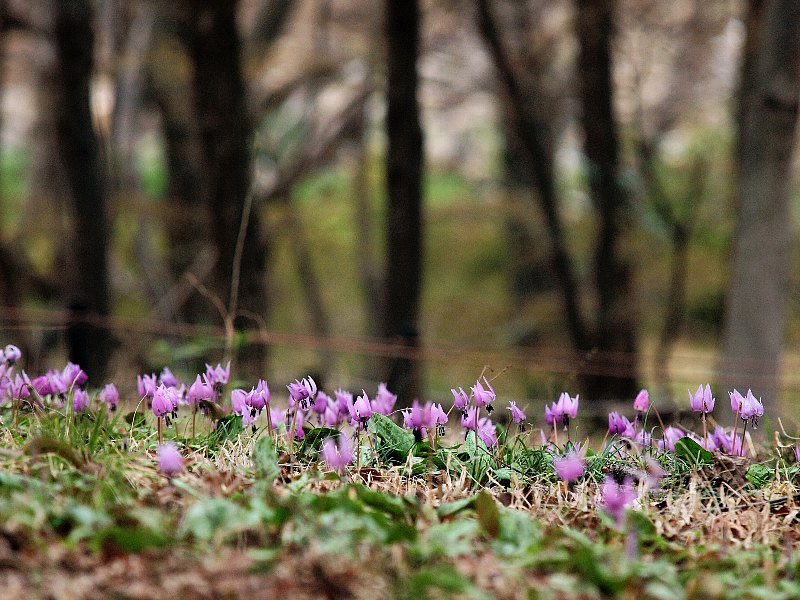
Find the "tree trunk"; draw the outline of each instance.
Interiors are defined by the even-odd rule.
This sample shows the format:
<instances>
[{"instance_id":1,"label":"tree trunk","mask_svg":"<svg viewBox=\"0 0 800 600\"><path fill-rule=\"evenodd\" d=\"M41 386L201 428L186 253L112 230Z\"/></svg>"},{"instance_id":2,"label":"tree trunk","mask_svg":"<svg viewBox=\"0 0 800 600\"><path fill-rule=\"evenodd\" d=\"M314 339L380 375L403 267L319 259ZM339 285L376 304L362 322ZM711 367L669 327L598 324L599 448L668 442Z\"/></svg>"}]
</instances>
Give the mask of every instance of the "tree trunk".
<instances>
[{"instance_id":1,"label":"tree trunk","mask_svg":"<svg viewBox=\"0 0 800 600\"><path fill-rule=\"evenodd\" d=\"M728 384L749 387L774 407L779 389L779 363L783 344L792 249L789 191L791 179L791 162L797 125L800 90L800 4L793 0L767 0L762 19L748 20L756 29L747 32L755 52L750 64L746 54L741 84L743 89L738 164L738 224L734 242L732 272L726 319L724 369Z\"/></svg>"},{"instance_id":2,"label":"tree trunk","mask_svg":"<svg viewBox=\"0 0 800 600\"><path fill-rule=\"evenodd\" d=\"M597 295L597 310L593 348L597 357L589 361L598 363L596 373L587 380L587 395L594 399L613 399L632 398L637 390L635 306L631 285L631 267L621 255L620 244L628 226L627 198L619 183L619 154L616 121L613 110L613 95L611 41L613 33L614 0L577 0L576 24L579 43L578 72L585 154L588 164L590 193L598 214L599 230L594 257Z\"/></svg>"},{"instance_id":3,"label":"tree trunk","mask_svg":"<svg viewBox=\"0 0 800 600\"><path fill-rule=\"evenodd\" d=\"M262 233L257 209L250 212L241 256L238 298L231 292L234 286L234 258L250 184L250 156L249 152L251 128L246 110L245 89L241 71L239 35L236 26L236 1L200 0L188 3L187 7L193 16L189 47L189 53L194 67L193 96L194 107L200 130L200 195L209 214L212 238L219 257L214 272L212 290L229 309L241 314L250 313L262 319L266 317L267 306L264 283L267 245ZM249 354L255 362L261 353L252 348Z\"/></svg>"},{"instance_id":4,"label":"tree trunk","mask_svg":"<svg viewBox=\"0 0 800 600\"><path fill-rule=\"evenodd\" d=\"M70 186L73 214L72 267L68 285L70 291L68 305L77 319L68 331L69 358L83 368L96 384L100 383L105 371L110 348L110 338L106 330L87 321L91 316L108 316L109 308L107 261L108 230L106 220L105 192L101 175L98 145L94 130L90 108L90 84L93 60L93 34L90 2L86 0L62 0L56 4L55 37L61 85L57 121L58 144Z\"/></svg>"},{"instance_id":5,"label":"tree trunk","mask_svg":"<svg viewBox=\"0 0 800 600\"><path fill-rule=\"evenodd\" d=\"M419 347L418 316L422 274L422 185L423 141L417 97L418 78L417 71L420 13L418 0L386 0L385 29L387 44L387 177L388 208L387 213L387 266L383 306L383 335L387 340L401 343L413 349ZM397 394L400 405L409 404L420 392L420 371L418 362L404 358L390 360L387 366L387 383L390 390Z\"/></svg>"}]
</instances>

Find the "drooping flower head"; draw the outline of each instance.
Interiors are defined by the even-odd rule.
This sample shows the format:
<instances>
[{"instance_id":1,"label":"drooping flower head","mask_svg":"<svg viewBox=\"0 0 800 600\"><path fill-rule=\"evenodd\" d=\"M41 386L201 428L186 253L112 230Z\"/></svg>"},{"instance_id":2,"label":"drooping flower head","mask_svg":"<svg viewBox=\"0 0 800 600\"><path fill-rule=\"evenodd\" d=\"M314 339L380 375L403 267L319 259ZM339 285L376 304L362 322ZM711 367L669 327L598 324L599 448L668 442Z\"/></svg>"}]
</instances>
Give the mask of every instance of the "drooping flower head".
<instances>
[{"instance_id":1,"label":"drooping flower head","mask_svg":"<svg viewBox=\"0 0 800 600\"><path fill-rule=\"evenodd\" d=\"M168 442L158 447L157 453L158 467L159 471L168 476L181 472L184 468L184 460L180 452L174 443Z\"/></svg>"},{"instance_id":2,"label":"drooping flower head","mask_svg":"<svg viewBox=\"0 0 800 600\"><path fill-rule=\"evenodd\" d=\"M23 375L16 374L13 380L10 381L7 387L7 391L8 397L12 400L20 400L28 398L30 395L30 389L31 383L27 376L23 371Z\"/></svg>"},{"instance_id":3,"label":"drooping flower head","mask_svg":"<svg viewBox=\"0 0 800 600\"><path fill-rule=\"evenodd\" d=\"M82 370L80 366L69 361L61 373L62 379L69 388L83 386L88 380L88 375Z\"/></svg>"},{"instance_id":4,"label":"drooping flower head","mask_svg":"<svg viewBox=\"0 0 800 600\"><path fill-rule=\"evenodd\" d=\"M233 414L243 416L246 409L249 409L248 402L248 396L252 393L240 388L236 388L231 391L231 409Z\"/></svg>"},{"instance_id":5,"label":"drooping flower head","mask_svg":"<svg viewBox=\"0 0 800 600\"><path fill-rule=\"evenodd\" d=\"M175 375L171 371L168 367L164 367L159 377L159 382L167 387L171 387L175 388L179 387L179 383Z\"/></svg>"},{"instance_id":6,"label":"drooping flower head","mask_svg":"<svg viewBox=\"0 0 800 600\"><path fill-rule=\"evenodd\" d=\"M271 394L266 380L259 379L255 388L252 390L247 399L248 404L257 411L263 410L270 402Z\"/></svg>"},{"instance_id":7,"label":"drooping flower head","mask_svg":"<svg viewBox=\"0 0 800 600\"><path fill-rule=\"evenodd\" d=\"M646 389L642 389L638 394L634 401L633 406L636 411L643 413L648 411L649 407L649 394Z\"/></svg>"},{"instance_id":8,"label":"drooping flower head","mask_svg":"<svg viewBox=\"0 0 800 600\"><path fill-rule=\"evenodd\" d=\"M403 410L403 426L408 429L414 432L417 439L419 440L427 436L427 432L433 425L433 416L431 410L431 403L426 403L425 405L421 405L418 400L414 400L411 408Z\"/></svg>"},{"instance_id":9,"label":"drooping flower head","mask_svg":"<svg viewBox=\"0 0 800 600\"><path fill-rule=\"evenodd\" d=\"M740 413L740 417L746 421L751 420L756 427L758 419L763 416L764 412L763 402L759 399L756 399L751 390L748 390L747 394L744 399Z\"/></svg>"},{"instance_id":10,"label":"drooping flower head","mask_svg":"<svg viewBox=\"0 0 800 600\"><path fill-rule=\"evenodd\" d=\"M507 408L511 411L511 415L513 423L518 424L524 422L526 418L525 414L522 410L518 408L515 401L510 401L509 405Z\"/></svg>"},{"instance_id":11,"label":"drooping flower head","mask_svg":"<svg viewBox=\"0 0 800 600\"><path fill-rule=\"evenodd\" d=\"M167 387L161 383L154 392L152 403L152 409L155 416L161 418L170 413L177 411L178 405L180 398L175 388Z\"/></svg>"},{"instance_id":12,"label":"drooping flower head","mask_svg":"<svg viewBox=\"0 0 800 600\"><path fill-rule=\"evenodd\" d=\"M659 447L663 450L667 450L671 452L675 452L675 443L686 435L683 431L669 425L663 433L664 437L659 443Z\"/></svg>"},{"instance_id":13,"label":"drooping flower head","mask_svg":"<svg viewBox=\"0 0 800 600\"><path fill-rule=\"evenodd\" d=\"M84 390L80 388L76 388L73 392L73 409L76 413L85 412L89 408L90 402L90 397L88 393Z\"/></svg>"},{"instance_id":14,"label":"drooping flower head","mask_svg":"<svg viewBox=\"0 0 800 600\"><path fill-rule=\"evenodd\" d=\"M306 411L310 400L317 394L317 387L315 381L310 376L296 381L287 385L290 395L290 407L299 402L302 409Z\"/></svg>"},{"instance_id":15,"label":"drooping flower head","mask_svg":"<svg viewBox=\"0 0 800 600\"><path fill-rule=\"evenodd\" d=\"M706 384L705 389L701 384L693 395L689 390L690 404L692 411L706 414L712 412L715 404L715 400L710 389L710 385Z\"/></svg>"},{"instance_id":16,"label":"drooping flower head","mask_svg":"<svg viewBox=\"0 0 800 600\"><path fill-rule=\"evenodd\" d=\"M322 416L326 411L330 402L333 402L328 395L321 391L319 391L311 404L311 408L318 416Z\"/></svg>"},{"instance_id":17,"label":"drooping flower head","mask_svg":"<svg viewBox=\"0 0 800 600\"><path fill-rule=\"evenodd\" d=\"M601 499L599 503L600 508L614 520L618 527L622 525L626 511L632 507L638 496L631 480L626 478L623 484L618 484L613 478L607 477L601 487Z\"/></svg>"},{"instance_id":18,"label":"drooping flower head","mask_svg":"<svg viewBox=\"0 0 800 600\"><path fill-rule=\"evenodd\" d=\"M731 410L736 414L740 413L743 407L745 399L739 391L735 389L731 392L729 392L730 401L731 405Z\"/></svg>"},{"instance_id":19,"label":"drooping flower head","mask_svg":"<svg viewBox=\"0 0 800 600\"><path fill-rule=\"evenodd\" d=\"M477 434L481 441L489 448L497 447L498 441L496 429L494 423L487 416L479 420Z\"/></svg>"},{"instance_id":20,"label":"drooping flower head","mask_svg":"<svg viewBox=\"0 0 800 600\"><path fill-rule=\"evenodd\" d=\"M453 402L453 406L458 410L465 411L469 403L469 397L463 388L459 387L458 390L454 389L450 389L454 397Z\"/></svg>"},{"instance_id":21,"label":"drooping flower head","mask_svg":"<svg viewBox=\"0 0 800 600\"><path fill-rule=\"evenodd\" d=\"M632 422L615 411L608 414L609 429L608 430L610 435L618 435L623 438L632 439L636 436L635 428Z\"/></svg>"},{"instance_id":22,"label":"drooping flower head","mask_svg":"<svg viewBox=\"0 0 800 600\"><path fill-rule=\"evenodd\" d=\"M365 391L362 389L362 395L357 397L356 401L351 403L348 410L352 421L362 427L366 427L366 424L372 416L373 412L369 399Z\"/></svg>"},{"instance_id":23,"label":"drooping flower head","mask_svg":"<svg viewBox=\"0 0 800 600\"><path fill-rule=\"evenodd\" d=\"M338 445L332 437L327 438L323 443L320 453L320 457L328 467L340 474L344 473L347 466L353 462L354 458L354 454L353 445L348 436L341 434L338 437Z\"/></svg>"},{"instance_id":24,"label":"drooping flower head","mask_svg":"<svg viewBox=\"0 0 800 600\"><path fill-rule=\"evenodd\" d=\"M558 456L553 459L553 463L556 473L560 479L568 483L575 481L582 477L586 468L584 459L575 451L571 451L563 456Z\"/></svg>"},{"instance_id":25,"label":"drooping flower head","mask_svg":"<svg viewBox=\"0 0 800 600\"><path fill-rule=\"evenodd\" d=\"M496 394L486 378L485 376L482 381L486 384L485 388L479 379L471 389L476 406L481 407L490 407L492 402L496 399Z\"/></svg>"},{"instance_id":26,"label":"drooping flower head","mask_svg":"<svg viewBox=\"0 0 800 600\"><path fill-rule=\"evenodd\" d=\"M9 344L5 346L2 352L2 362L8 365L13 365L20 360L22 354L20 349L14 345Z\"/></svg>"},{"instance_id":27,"label":"drooping flower head","mask_svg":"<svg viewBox=\"0 0 800 600\"><path fill-rule=\"evenodd\" d=\"M102 402L105 403L110 411L114 411L116 410L120 400L119 393L116 387L112 382L104 386L104 387L98 395L98 399Z\"/></svg>"},{"instance_id":28,"label":"drooping flower head","mask_svg":"<svg viewBox=\"0 0 800 600\"><path fill-rule=\"evenodd\" d=\"M352 393L337 388L334 393L336 401L337 410L340 418L347 418L351 412L349 408L353 403L353 397Z\"/></svg>"},{"instance_id":29,"label":"drooping flower head","mask_svg":"<svg viewBox=\"0 0 800 600\"><path fill-rule=\"evenodd\" d=\"M140 398L152 398L158 383L157 378L154 374L146 375L137 375L137 390Z\"/></svg>"},{"instance_id":30,"label":"drooping flower head","mask_svg":"<svg viewBox=\"0 0 800 600\"><path fill-rule=\"evenodd\" d=\"M229 382L230 376L230 369L231 365L230 360L224 368L220 363L216 367L212 367L210 364L206 364L206 381L213 387L220 389Z\"/></svg>"},{"instance_id":31,"label":"drooping flower head","mask_svg":"<svg viewBox=\"0 0 800 600\"><path fill-rule=\"evenodd\" d=\"M375 397L372 401L372 408L374 412L387 416L392 412L397 399L397 395L390 392L385 383L380 383Z\"/></svg>"},{"instance_id":32,"label":"drooping flower head","mask_svg":"<svg viewBox=\"0 0 800 600\"><path fill-rule=\"evenodd\" d=\"M549 407L545 406L545 419L547 424L551 426L561 424L568 425L569 420L577 418L577 414L579 402L579 396L571 397L567 392L563 392L560 396L557 402L555 402Z\"/></svg>"},{"instance_id":33,"label":"drooping flower head","mask_svg":"<svg viewBox=\"0 0 800 600\"><path fill-rule=\"evenodd\" d=\"M468 430L476 430L476 412L477 408L474 406L469 406L464 413L462 413L460 421L461 421L461 426Z\"/></svg>"},{"instance_id":34,"label":"drooping flower head","mask_svg":"<svg viewBox=\"0 0 800 600\"><path fill-rule=\"evenodd\" d=\"M187 403L191 405L195 405L202 400L207 400L212 401L215 397L215 392L212 386L205 380L201 379L200 375L197 375L195 380L189 388L186 399Z\"/></svg>"}]
</instances>

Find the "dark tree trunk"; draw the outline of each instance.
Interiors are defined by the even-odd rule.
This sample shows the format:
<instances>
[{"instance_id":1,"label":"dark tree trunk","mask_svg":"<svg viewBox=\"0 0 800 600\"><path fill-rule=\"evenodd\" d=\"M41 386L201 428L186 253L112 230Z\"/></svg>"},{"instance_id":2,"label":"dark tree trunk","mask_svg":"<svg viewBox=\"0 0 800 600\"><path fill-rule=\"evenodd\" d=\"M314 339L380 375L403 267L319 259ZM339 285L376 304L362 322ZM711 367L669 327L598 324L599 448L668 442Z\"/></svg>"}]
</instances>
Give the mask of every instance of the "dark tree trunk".
<instances>
[{"instance_id":1,"label":"dark tree trunk","mask_svg":"<svg viewBox=\"0 0 800 600\"><path fill-rule=\"evenodd\" d=\"M489 5L489 0L478 0L478 26L489 48L510 108L509 113L510 127L527 153L536 183L538 196L545 219L551 248L553 265L558 281L566 318L568 332L573 348L580 353L589 350L589 336L579 308L578 288L566 245L563 226L558 210L551 156L547 153L546 129L544 124L531 115L526 108L525 92L520 84L504 48Z\"/></svg>"},{"instance_id":2,"label":"dark tree trunk","mask_svg":"<svg viewBox=\"0 0 800 600\"><path fill-rule=\"evenodd\" d=\"M106 330L88 321L92 316L108 316L109 306L107 263L107 243L108 233L104 190L98 148L90 110L90 83L93 61L93 37L91 3L87 0L62 0L57 3L55 37L61 85L58 108L57 129L59 149L69 180L73 213L72 266L69 282L69 296L68 305L77 319L68 331L69 358L78 363L98 385L105 371L110 348L110 338Z\"/></svg>"},{"instance_id":3,"label":"dark tree trunk","mask_svg":"<svg viewBox=\"0 0 800 600\"><path fill-rule=\"evenodd\" d=\"M591 377L587 383L587 394L592 398L631 398L637 390L635 306L631 285L631 267L621 255L620 242L627 229L628 211L626 196L619 183L619 153L616 121L613 110L613 95L611 42L613 34L614 0L577 0L576 22L579 45L578 70L585 154L588 163L590 193L598 214L599 230L595 251L595 271L597 295L597 311L593 349L596 353L599 375Z\"/></svg>"},{"instance_id":4,"label":"dark tree trunk","mask_svg":"<svg viewBox=\"0 0 800 600\"><path fill-rule=\"evenodd\" d=\"M419 347L418 316L422 274L422 234L423 230L422 195L423 141L417 97L418 78L417 73L420 15L418 0L386 0L385 27L387 46L387 178L388 205L387 216L387 267L384 294L383 335L387 340L401 343L413 349ZM420 392L419 363L408 359L394 359L389 363L387 382L389 389L396 393L401 404L408 404Z\"/></svg>"},{"instance_id":5,"label":"dark tree trunk","mask_svg":"<svg viewBox=\"0 0 800 600\"><path fill-rule=\"evenodd\" d=\"M234 257L250 184L250 140L251 128L246 110L245 89L241 71L239 34L236 25L236 8L238 3L234 1L198 0L187 3L193 17L188 51L194 66L193 101L200 132L200 195L209 213L211 228L210 234L219 256L214 270L212 290L228 308L238 307L237 314L252 314L263 320L266 316L267 306L264 283L267 245L262 233L257 209L250 212L241 259L238 299L231 294ZM242 321L252 326L253 320Z\"/></svg>"},{"instance_id":6,"label":"dark tree trunk","mask_svg":"<svg viewBox=\"0 0 800 600\"><path fill-rule=\"evenodd\" d=\"M750 13L747 49L753 54L745 54L743 67L738 166L739 170L737 195L738 223L734 241L732 272L726 318L724 370L728 384L741 387L752 387L753 391L774 407L779 389L779 364L783 346L792 249L789 185L798 118L798 101L800 97L800 4L794 0L766 0L761 15Z\"/></svg>"}]
</instances>

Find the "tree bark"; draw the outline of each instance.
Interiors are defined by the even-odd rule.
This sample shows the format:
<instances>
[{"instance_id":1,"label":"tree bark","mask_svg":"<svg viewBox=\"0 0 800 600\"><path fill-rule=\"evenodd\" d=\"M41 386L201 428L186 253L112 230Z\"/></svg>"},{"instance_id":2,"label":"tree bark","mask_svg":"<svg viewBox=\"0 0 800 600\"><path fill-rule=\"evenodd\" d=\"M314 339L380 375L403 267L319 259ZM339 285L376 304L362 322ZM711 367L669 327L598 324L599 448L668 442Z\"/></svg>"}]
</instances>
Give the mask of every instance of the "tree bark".
<instances>
[{"instance_id":1,"label":"tree bark","mask_svg":"<svg viewBox=\"0 0 800 600\"><path fill-rule=\"evenodd\" d=\"M93 37L91 6L89 0L63 0L56 3L55 38L60 77L60 89L57 120L58 145L70 186L73 219L72 264L68 305L77 319L69 328L67 336L70 360L77 362L96 383L100 383L105 371L110 349L110 336L106 330L88 321L95 316L108 316L109 302L107 260L107 244L108 234L104 188L97 142L90 109L90 84L93 62Z\"/></svg>"},{"instance_id":2,"label":"tree bark","mask_svg":"<svg viewBox=\"0 0 800 600\"><path fill-rule=\"evenodd\" d=\"M411 348L419 348L419 305L422 277L422 241L423 229L422 194L423 139L417 97L418 78L417 70L420 18L419 0L385 0L385 30L387 45L387 109L386 124L388 143L386 162L388 203L387 216L387 266L384 290L383 336L390 341L399 342ZM397 394L399 403L408 405L420 392L420 371L418 362L404 358L395 358L387 366L387 383L390 390Z\"/></svg>"},{"instance_id":3,"label":"tree bark","mask_svg":"<svg viewBox=\"0 0 800 600\"><path fill-rule=\"evenodd\" d=\"M613 36L614 0L577 0L576 27L579 44L578 73L585 155L588 163L590 194L597 210L599 229L594 258L597 295L597 310L593 348L597 354L597 362L610 374L590 377L587 383L587 395L597 399L620 399L633 397L637 390L635 306L631 285L631 265L621 256L620 241L628 228L627 197L619 182L619 152L616 120L613 110L613 95L611 41Z\"/></svg>"},{"instance_id":4,"label":"tree bark","mask_svg":"<svg viewBox=\"0 0 800 600\"><path fill-rule=\"evenodd\" d=\"M241 71L239 34L236 25L236 1L199 0L187 3L187 8L193 16L189 52L194 67L193 88L193 104L200 131L200 195L209 214L212 238L219 258L214 270L212 290L228 308L238 307L237 313L251 313L265 319L267 310L266 294L264 282L267 246L261 230L258 211L254 209L249 214L240 266L238 299L232 296L232 272L238 237L250 184L250 143L251 127L246 109L244 84ZM256 348L249 352L253 361L258 360Z\"/></svg>"},{"instance_id":5,"label":"tree bark","mask_svg":"<svg viewBox=\"0 0 800 600\"><path fill-rule=\"evenodd\" d=\"M731 385L750 387L765 400L765 405L774 405L779 389L779 365L783 344L792 249L789 189L791 178L791 163L797 126L800 91L800 4L792 0L767 0L762 19L748 20L753 29L747 33L756 55L744 58L742 82L742 101L738 166L738 223L734 241L732 271L727 310L724 359L724 376Z\"/></svg>"}]
</instances>

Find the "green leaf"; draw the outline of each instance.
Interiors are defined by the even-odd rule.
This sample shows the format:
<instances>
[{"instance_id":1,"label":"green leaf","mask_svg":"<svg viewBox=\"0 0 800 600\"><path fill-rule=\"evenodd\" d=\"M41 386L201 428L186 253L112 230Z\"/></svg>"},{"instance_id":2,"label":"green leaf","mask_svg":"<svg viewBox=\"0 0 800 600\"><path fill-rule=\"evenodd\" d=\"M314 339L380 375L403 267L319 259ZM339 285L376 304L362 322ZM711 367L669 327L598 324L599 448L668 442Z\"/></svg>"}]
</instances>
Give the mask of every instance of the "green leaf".
<instances>
[{"instance_id":1,"label":"green leaf","mask_svg":"<svg viewBox=\"0 0 800 600\"><path fill-rule=\"evenodd\" d=\"M93 542L100 547L108 549L110 548L120 552L131 553L137 553L142 552L150 548L162 547L167 545L167 539L164 534L148 529L142 528L114 526L101 531Z\"/></svg>"},{"instance_id":2,"label":"green leaf","mask_svg":"<svg viewBox=\"0 0 800 600\"><path fill-rule=\"evenodd\" d=\"M242 424L242 420L241 416L233 415L228 415L216 420L216 428L210 432L207 438L207 443L210 450L216 449L226 441L235 438L243 431ZM218 406L213 403L208 403L211 404ZM209 413L211 414L213 418L213 413Z\"/></svg>"},{"instance_id":3,"label":"green leaf","mask_svg":"<svg viewBox=\"0 0 800 600\"><path fill-rule=\"evenodd\" d=\"M280 476L280 468L278 464L278 456L273 446L272 439L268 436L263 436L255 443L253 451L253 461L259 478L266 483L271 484Z\"/></svg>"},{"instance_id":4,"label":"green leaf","mask_svg":"<svg viewBox=\"0 0 800 600\"><path fill-rule=\"evenodd\" d=\"M466 509L474 507L476 496L472 496L460 499L455 501L442 504L438 507L436 512L440 518L445 518L456 515Z\"/></svg>"},{"instance_id":5,"label":"green leaf","mask_svg":"<svg viewBox=\"0 0 800 600\"><path fill-rule=\"evenodd\" d=\"M761 489L774 479L774 473L773 469L763 464L753 464L747 469L745 478L757 488Z\"/></svg>"},{"instance_id":6,"label":"green leaf","mask_svg":"<svg viewBox=\"0 0 800 600\"><path fill-rule=\"evenodd\" d=\"M376 435L379 439L378 444L376 444L378 452L385 456L401 462L406 460L408 454L412 449L415 443L415 439L413 434L403 429L397 425L390 419L375 412L368 422L368 430Z\"/></svg>"},{"instance_id":7,"label":"green leaf","mask_svg":"<svg viewBox=\"0 0 800 600\"><path fill-rule=\"evenodd\" d=\"M304 439L298 452L298 455L307 459L316 458L319 451L324 440L330 437L338 437L341 433L336 429L319 427L312 429L306 433Z\"/></svg>"},{"instance_id":8,"label":"green leaf","mask_svg":"<svg viewBox=\"0 0 800 600\"><path fill-rule=\"evenodd\" d=\"M500 534L500 513L495 499L485 491L480 491L475 498L475 509L480 526L489 538L494 539Z\"/></svg>"},{"instance_id":9,"label":"green leaf","mask_svg":"<svg viewBox=\"0 0 800 600\"><path fill-rule=\"evenodd\" d=\"M354 485L353 487L356 491L357 497L367 506L385 513L392 517L403 519L408 517L410 506L400 497L383 493L370 489L363 485Z\"/></svg>"},{"instance_id":10,"label":"green leaf","mask_svg":"<svg viewBox=\"0 0 800 600\"><path fill-rule=\"evenodd\" d=\"M713 455L708 451L703 448L695 441L688 437L683 437L676 442L675 447L675 455L695 466L700 466L714 463Z\"/></svg>"},{"instance_id":11,"label":"green leaf","mask_svg":"<svg viewBox=\"0 0 800 600\"><path fill-rule=\"evenodd\" d=\"M470 459L470 463L467 467L469 472L472 476L475 483L482 482L487 471L491 469L496 468L496 464L486 445L481 440L477 438L474 431L469 431L466 437L464 448L467 454Z\"/></svg>"}]
</instances>

